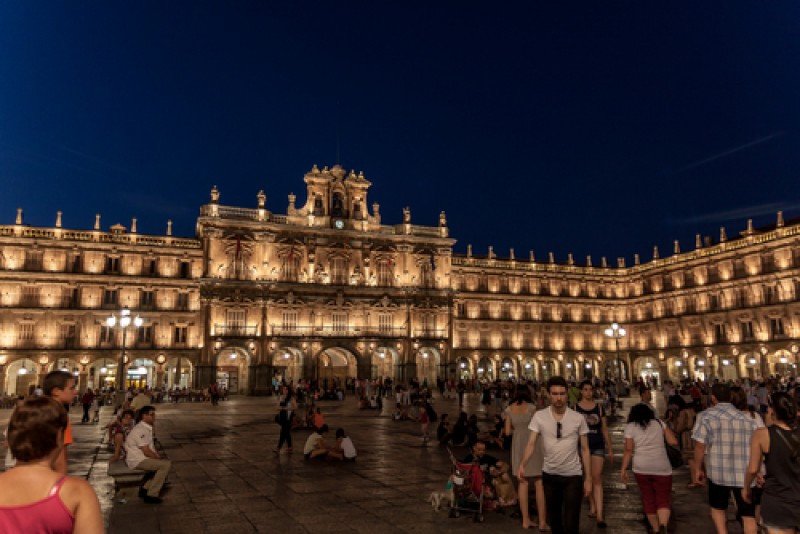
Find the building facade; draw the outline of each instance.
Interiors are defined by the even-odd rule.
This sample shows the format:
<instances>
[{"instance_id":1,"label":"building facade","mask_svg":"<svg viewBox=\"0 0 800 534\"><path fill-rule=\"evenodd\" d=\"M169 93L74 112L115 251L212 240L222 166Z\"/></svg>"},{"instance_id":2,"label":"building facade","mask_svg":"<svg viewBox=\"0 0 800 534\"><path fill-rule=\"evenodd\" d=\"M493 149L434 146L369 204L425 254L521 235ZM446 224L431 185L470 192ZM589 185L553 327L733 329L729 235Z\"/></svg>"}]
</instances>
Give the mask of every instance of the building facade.
<instances>
[{"instance_id":1,"label":"building facade","mask_svg":"<svg viewBox=\"0 0 800 534\"><path fill-rule=\"evenodd\" d=\"M291 193L285 214L268 211L264 191L257 194L254 209L221 205L219 189L213 187L209 203L201 207L195 239L172 237L170 222L165 236L138 235L134 219L129 229L118 224L103 232L98 214L93 230L62 229L60 212L52 228L26 226L20 209L14 225L0 226L0 393L25 392L52 368L75 372L81 388L115 384L120 358L125 358L125 385L205 387L215 380L236 393L267 394L274 378L391 377L402 382L414 377L431 382L437 377L544 378L556 374L579 378L597 376L718 377L729 378L795 374L800 343L800 224L778 218L774 226L755 230L750 222L738 237L728 240L723 228L716 243L698 236L692 251L681 252L677 242L671 256L661 259L656 248L650 261L626 266L625 262L576 265L572 256L558 264L551 253L544 262L533 256L499 258L490 247L487 256L455 255L444 211L436 227L415 225L408 207L397 224L383 225L379 203L368 204L369 182L361 173L316 166L304 176L307 192L302 206ZM108 327L107 318L125 306L142 319L142 327ZM614 339L604 333L611 323L623 324L627 335Z\"/></svg>"}]
</instances>

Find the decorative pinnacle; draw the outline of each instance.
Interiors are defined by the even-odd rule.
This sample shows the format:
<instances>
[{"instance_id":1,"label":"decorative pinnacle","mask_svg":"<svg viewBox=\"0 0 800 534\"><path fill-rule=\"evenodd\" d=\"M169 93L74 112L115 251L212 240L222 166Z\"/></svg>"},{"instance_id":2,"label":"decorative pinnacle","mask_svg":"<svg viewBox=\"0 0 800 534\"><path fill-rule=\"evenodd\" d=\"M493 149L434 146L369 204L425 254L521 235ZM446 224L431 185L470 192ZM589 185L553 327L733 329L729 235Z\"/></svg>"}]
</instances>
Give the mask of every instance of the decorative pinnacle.
<instances>
[{"instance_id":1,"label":"decorative pinnacle","mask_svg":"<svg viewBox=\"0 0 800 534\"><path fill-rule=\"evenodd\" d=\"M719 241L722 242L723 242L727 241L727 237L726 230L724 226L721 226L720 228L720 232Z\"/></svg>"},{"instance_id":2,"label":"decorative pinnacle","mask_svg":"<svg viewBox=\"0 0 800 534\"><path fill-rule=\"evenodd\" d=\"M654 246L653 249L652 259L655 260L659 259L660 255L659 254L659 250L658 246Z\"/></svg>"}]
</instances>

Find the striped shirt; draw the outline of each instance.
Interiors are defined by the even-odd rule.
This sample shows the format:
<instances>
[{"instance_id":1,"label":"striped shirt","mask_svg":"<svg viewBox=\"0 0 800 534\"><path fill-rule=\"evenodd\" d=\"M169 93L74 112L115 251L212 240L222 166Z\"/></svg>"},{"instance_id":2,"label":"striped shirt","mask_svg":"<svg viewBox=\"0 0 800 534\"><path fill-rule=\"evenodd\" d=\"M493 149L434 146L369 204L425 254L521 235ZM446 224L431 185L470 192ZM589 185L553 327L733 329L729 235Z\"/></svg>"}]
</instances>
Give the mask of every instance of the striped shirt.
<instances>
[{"instance_id":1,"label":"striped shirt","mask_svg":"<svg viewBox=\"0 0 800 534\"><path fill-rule=\"evenodd\" d=\"M741 488L744 484L745 473L749 460L751 438L757 427L756 421L748 415L738 410L731 403L718 403L717 405L699 414L692 434L692 440L705 444L706 450L705 462L708 479L718 485Z\"/></svg>"}]
</instances>

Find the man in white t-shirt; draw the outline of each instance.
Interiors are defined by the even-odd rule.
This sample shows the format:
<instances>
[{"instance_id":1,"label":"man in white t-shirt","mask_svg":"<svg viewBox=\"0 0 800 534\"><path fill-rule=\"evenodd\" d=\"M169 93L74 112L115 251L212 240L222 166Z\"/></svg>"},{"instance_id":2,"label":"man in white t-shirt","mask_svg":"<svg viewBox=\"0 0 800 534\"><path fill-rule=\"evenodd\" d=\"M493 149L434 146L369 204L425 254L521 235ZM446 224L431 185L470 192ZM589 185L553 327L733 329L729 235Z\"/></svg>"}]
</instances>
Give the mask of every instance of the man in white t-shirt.
<instances>
[{"instance_id":1,"label":"man in white t-shirt","mask_svg":"<svg viewBox=\"0 0 800 534\"><path fill-rule=\"evenodd\" d=\"M171 467L171 462L161 458L155 448L153 436L153 427L155 420L155 408L151 406L145 406L139 412L140 421L129 433L124 444L126 455L126 462L129 468L146 471L155 472L155 475L140 488L139 495L146 503L155 504L161 503L160 493Z\"/></svg>"},{"instance_id":2,"label":"man in white t-shirt","mask_svg":"<svg viewBox=\"0 0 800 534\"><path fill-rule=\"evenodd\" d=\"M591 495L592 485L590 462L590 455L587 436L589 430L584 417L573 410L567 407L567 383L562 376L551 377L547 384L551 404L549 408L537 411L534 415L529 426L531 434L516 476L520 479L525 478L526 465L533 455L537 440L541 438L544 457L542 477L548 518L553 534L578 534L582 497Z\"/></svg>"}]
</instances>

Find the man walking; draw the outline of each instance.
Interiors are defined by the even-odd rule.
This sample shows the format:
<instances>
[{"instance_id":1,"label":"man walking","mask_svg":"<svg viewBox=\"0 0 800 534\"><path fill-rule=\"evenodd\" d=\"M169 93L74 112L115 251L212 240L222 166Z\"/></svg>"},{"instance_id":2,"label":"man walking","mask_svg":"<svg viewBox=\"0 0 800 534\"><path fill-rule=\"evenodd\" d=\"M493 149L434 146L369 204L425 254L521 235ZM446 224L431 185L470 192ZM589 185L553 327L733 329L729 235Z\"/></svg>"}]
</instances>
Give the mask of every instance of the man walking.
<instances>
[{"instance_id":1,"label":"man walking","mask_svg":"<svg viewBox=\"0 0 800 534\"><path fill-rule=\"evenodd\" d=\"M695 484L702 484L707 477L711 517L716 529L717 534L728 534L726 514L731 493L735 499L739 515L742 519L745 534L754 534L758 531L755 516L755 505L744 501L742 497L742 490L749 459L751 438L756 428L756 420L732 405L730 387L723 383L715 383L711 389L711 402L714 406L699 414L691 437L695 441L694 458L697 463L695 473Z\"/></svg>"},{"instance_id":2,"label":"man walking","mask_svg":"<svg viewBox=\"0 0 800 534\"><path fill-rule=\"evenodd\" d=\"M94 394L91 388L87 388L81 398L81 401L83 409L83 414L81 422L83 424L89 423L90 419L89 412L91 408L94 401Z\"/></svg>"},{"instance_id":3,"label":"man walking","mask_svg":"<svg viewBox=\"0 0 800 534\"><path fill-rule=\"evenodd\" d=\"M585 418L567 406L568 391L566 380L558 375L548 380L547 387L551 402L550 407L536 412L531 420L530 427L530 437L518 469L517 477L521 480L525 478L526 465L533 455L537 440L541 438L544 457L542 477L548 518L553 534L578 534L582 497L591 495L592 487L590 456L587 435L589 431Z\"/></svg>"}]
</instances>

